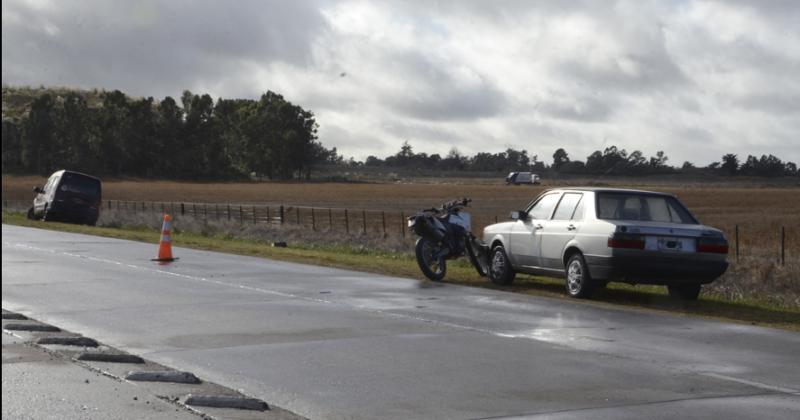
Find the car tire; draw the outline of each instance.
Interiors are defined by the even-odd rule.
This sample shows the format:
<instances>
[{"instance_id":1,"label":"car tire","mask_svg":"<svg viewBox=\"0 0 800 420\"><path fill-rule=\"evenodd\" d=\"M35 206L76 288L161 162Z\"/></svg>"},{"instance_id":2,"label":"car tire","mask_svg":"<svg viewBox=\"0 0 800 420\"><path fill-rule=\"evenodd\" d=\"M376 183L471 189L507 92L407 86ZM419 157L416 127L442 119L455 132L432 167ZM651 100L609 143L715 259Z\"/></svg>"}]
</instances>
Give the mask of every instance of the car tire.
<instances>
[{"instance_id":1,"label":"car tire","mask_svg":"<svg viewBox=\"0 0 800 420\"><path fill-rule=\"evenodd\" d=\"M499 285L508 285L512 283L515 277L516 273L511 265L510 261L502 245L494 247L491 254L491 258L489 266L489 277L492 283Z\"/></svg>"},{"instance_id":2,"label":"car tire","mask_svg":"<svg viewBox=\"0 0 800 420\"><path fill-rule=\"evenodd\" d=\"M581 253L574 253L568 260L565 269L565 280L566 290L570 297L577 298L587 298L591 297L595 290L595 283L591 277L588 267Z\"/></svg>"},{"instance_id":3,"label":"car tire","mask_svg":"<svg viewBox=\"0 0 800 420\"><path fill-rule=\"evenodd\" d=\"M694 301L698 299L701 288L701 284L696 284L668 285L668 293L671 298L688 301Z\"/></svg>"}]
</instances>

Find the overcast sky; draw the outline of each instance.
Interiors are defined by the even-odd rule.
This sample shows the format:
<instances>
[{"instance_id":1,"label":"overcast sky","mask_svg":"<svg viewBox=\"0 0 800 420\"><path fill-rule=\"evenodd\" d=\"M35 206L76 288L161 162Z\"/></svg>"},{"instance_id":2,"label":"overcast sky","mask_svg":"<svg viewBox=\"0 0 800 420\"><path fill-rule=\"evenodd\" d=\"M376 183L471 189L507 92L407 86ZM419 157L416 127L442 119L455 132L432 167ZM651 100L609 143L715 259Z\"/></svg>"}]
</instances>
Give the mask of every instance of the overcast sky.
<instances>
[{"instance_id":1,"label":"overcast sky","mask_svg":"<svg viewBox=\"0 0 800 420\"><path fill-rule=\"evenodd\" d=\"M523 148L550 164L555 148L564 147L573 160L584 160L590 152L612 145L649 156L663 149L674 166L688 160L700 166L720 159L721 154L769 154L800 163L800 1L793 1L517 1L409 1L387 2L349 1L12 1L2 1L2 83L13 85L50 85L121 90L133 96L178 97L184 89L225 98L256 98L269 89L316 113L321 143L356 159L394 154L406 139L417 152L445 154L453 147L466 154L501 151L508 147Z\"/></svg>"}]
</instances>

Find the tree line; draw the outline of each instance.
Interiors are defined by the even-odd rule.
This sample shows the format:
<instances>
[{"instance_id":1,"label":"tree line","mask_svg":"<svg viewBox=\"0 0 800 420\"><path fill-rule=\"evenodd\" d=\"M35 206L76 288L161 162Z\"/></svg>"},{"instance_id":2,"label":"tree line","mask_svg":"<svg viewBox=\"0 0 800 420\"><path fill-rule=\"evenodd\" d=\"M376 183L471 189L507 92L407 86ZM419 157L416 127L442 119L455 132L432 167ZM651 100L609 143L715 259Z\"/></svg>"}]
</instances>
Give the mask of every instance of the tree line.
<instances>
[{"instance_id":1,"label":"tree line","mask_svg":"<svg viewBox=\"0 0 800 420\"><path fill-rule=\"evenodd\" d=\"M336 149L328 150L317 141L317 124L312 113L286 100L280 95L271 91L264 94L258 100L236 99L219 99L215 102L208 94L198 95L185 90L179 103L169 96L158 102L151 97L134 99L116 90L101 93L97 99L100 103L90 105L85 94L73 90L61 96L47 92L34 98L24 113L11 118L4 117L2 123L2 164L4 173L21 173L46 175L55 170L66 168L100 175L187 179L232 179L254 176L276 179L309 178L314 165L337 160Z\"/></svg>"},{"instance_id":2,"label":"tree line","mask_svg":"<svg viewBox=\"0 0 800 420\"><path fill-rule=\"evenodd\" d=\"M593 152L584 160L572 160L565 149L559 148L553 154L550 163L538 159L538 155L530 155L528 151L509 148L502 152L494 153L480 152L472 156L463 155L455 148L443 157L438 154L414 153L412 146L408 142L404 142L399 151L395 154L382 159L371 155L363 162L350 161L350 165L413 169L418 170L441 170L487 172L523 171L563 173L567 174L618 175L626 175L630 176L679 173L711 173L721 175L740 175L773 177L800 175L797 166L794 162L785 162L773 155L763 155L759 158L751 155L741 164L736 154L727 154L722 157L721 162L714 162L705 167L697 167L687 160L679 167L667 165L669 158L663 151L659 151L653 156L647 157L639 150L628 152L615 146L611 146Z\"/></svg>"},{"instance_id":3,"label":"tree line","mask_svg":"<svg viewBox=\"0 0 800 420\"><path fill-rule=\"evenodd\" d=\"M594 151L584 160L573 160L564 148L556 149L551 159L543 160L525 150L510 148L498 153L480 152L472 156L463 155L454 147L446 155L417 153L406 140L398 152L384 158L370 156L364 161L344 160L335 147L327 150L317 139L318 126L312 113L286 100L279 94L269 91L256 100L244 99L212 99L208 94L198 95L185 90L179 102L169 96L157 102L152 98L132 98L117 90L90 94L85 91L43 89L39 91L3 86L2 173L47 174L62 168L78 170L98 175L207 180L251 178L288 179L310 179L312 169L320 166L356 168L362 166L379 168L442 171L495 172L524 171L575 174L638 176L642 175L684 173L778 177L800 175L796 163L783 161L774 155L750 156L742 160L735 154L725 154L720 161L699 168L687 161L678 167L668 165L669 158L662 150L649 157L637 149L632 152L613 146ZM19 100L18 96L24 96L30 100Z\"/></svg>"}]
</instances>

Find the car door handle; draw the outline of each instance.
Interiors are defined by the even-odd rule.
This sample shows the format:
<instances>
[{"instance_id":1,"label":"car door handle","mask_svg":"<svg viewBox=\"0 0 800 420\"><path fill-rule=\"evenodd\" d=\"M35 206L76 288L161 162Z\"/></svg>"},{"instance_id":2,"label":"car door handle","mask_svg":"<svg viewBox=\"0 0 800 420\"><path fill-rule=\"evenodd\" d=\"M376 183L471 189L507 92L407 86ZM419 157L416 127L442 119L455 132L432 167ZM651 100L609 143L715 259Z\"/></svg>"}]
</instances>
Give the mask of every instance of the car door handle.
<instances>
[{"instance_id":1,"label":"car door handle","mask_svg":"<svg viewBox=\"0 0 800 420\"><path fill-rule=\"evenodd\" d=\"M533 227L537 230L543 229L543 225L539 224L538 224Z\"/></svg>"},{"instance_id":2,"label":"car door handle","mask_svg":"<svg viewBox=\"0 0 800 420\"><path fill-rule=\"evenodd\" d=\"M572 231L576 229L577 228L573 225L569 225L567 228L567 230L568 230Z\"/></svg>"}]
</instances>

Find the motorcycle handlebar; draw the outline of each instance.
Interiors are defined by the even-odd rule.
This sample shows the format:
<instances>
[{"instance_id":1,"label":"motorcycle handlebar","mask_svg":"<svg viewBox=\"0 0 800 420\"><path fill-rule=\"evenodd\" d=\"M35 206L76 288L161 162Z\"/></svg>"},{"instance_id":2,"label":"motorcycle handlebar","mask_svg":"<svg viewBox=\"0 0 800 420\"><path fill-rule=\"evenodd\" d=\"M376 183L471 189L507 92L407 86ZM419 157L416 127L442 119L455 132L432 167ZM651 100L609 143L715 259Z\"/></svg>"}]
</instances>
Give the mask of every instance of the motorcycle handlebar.
<instances>
[{"instance_id":1,"label":"motorcycle handlebar","mask_svg":"<svg viewBox=\"0 0 800 420\"><path fill-rule=\"evenodd\" d=\"M448 210L454 208L452 207L461 206L463 207L468 205L472 200L468 198L464 197L465 198L453 200L449 202L444 203L442 206L442 210Z\"/></svg>"}]
</instances>

